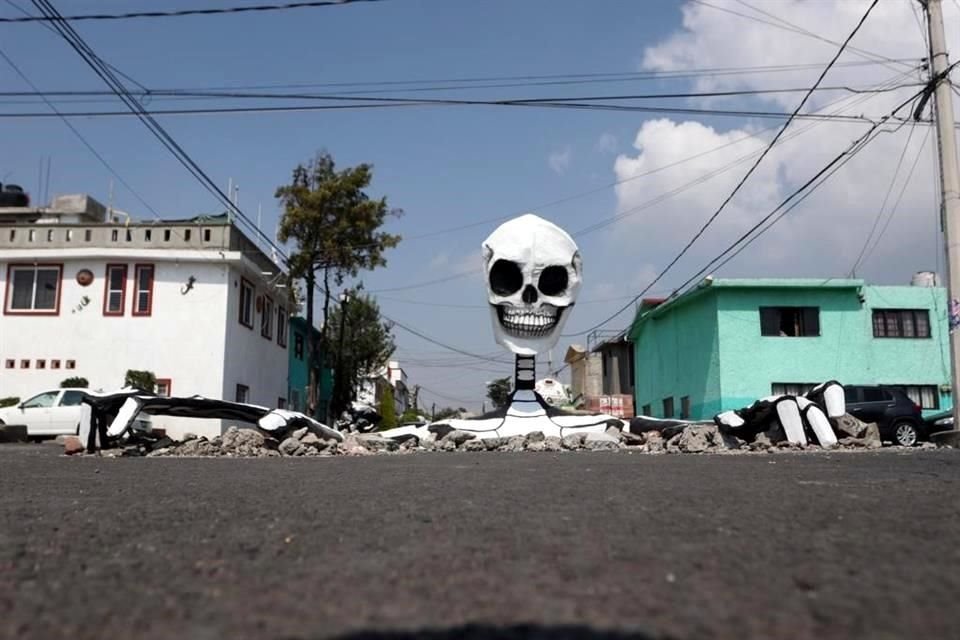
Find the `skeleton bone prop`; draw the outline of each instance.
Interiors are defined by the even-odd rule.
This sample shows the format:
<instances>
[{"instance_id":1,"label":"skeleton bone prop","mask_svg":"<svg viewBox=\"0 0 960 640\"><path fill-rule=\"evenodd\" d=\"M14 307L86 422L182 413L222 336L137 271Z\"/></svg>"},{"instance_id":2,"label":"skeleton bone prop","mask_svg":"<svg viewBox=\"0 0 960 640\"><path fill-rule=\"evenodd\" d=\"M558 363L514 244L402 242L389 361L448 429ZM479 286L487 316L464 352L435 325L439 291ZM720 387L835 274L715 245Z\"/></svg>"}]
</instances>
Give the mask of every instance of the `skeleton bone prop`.
<instances>
[{"instance_id":1,"label":"skeleton bone prop","mask_svg":"<svg viewBox=\"0 0 960 640\"><path fill-rule=\"evenodd\" d=\"M527 214L503 223L482 244L490 315L496 342L514 354L516 359L514 391L508 408L474 419L449 420L417 429L418 435L426 435L425 431L437 433L451 428L470 432L481 438L523 435L537 431L560 437L573 433L603 432L610 426L623 427L623 421L608 415L569 414L549 406L535 391L535 354L549 350L557 343L575 302L582 280L582 263L579 251L573 239L561 228L533 214ZM391 430L383 433L387 438L410 433L409 426L401 431Z\"/></svg>"}]
</instances>

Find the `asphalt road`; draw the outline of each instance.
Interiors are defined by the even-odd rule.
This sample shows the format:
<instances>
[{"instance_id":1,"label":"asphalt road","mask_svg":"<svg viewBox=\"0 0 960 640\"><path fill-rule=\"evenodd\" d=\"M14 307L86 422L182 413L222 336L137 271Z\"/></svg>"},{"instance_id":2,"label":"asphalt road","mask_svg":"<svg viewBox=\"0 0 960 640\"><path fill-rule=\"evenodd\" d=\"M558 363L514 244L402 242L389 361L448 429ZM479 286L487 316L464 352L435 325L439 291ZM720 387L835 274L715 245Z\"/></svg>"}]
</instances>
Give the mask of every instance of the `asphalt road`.
<instances>
[{"instance_id":1,"label":"asphalt road","mask_svg":"<svg viewBox=\"0 0 960 640\"><path fill-rule=\"evenodd\" d=\"M0 445L0 638L481 638L504 637L639 638L960 638L960 451L655 456L618 453L493 453L297 459L143 459L63 458L52 445Z\"/></svg>"}]
</instances>

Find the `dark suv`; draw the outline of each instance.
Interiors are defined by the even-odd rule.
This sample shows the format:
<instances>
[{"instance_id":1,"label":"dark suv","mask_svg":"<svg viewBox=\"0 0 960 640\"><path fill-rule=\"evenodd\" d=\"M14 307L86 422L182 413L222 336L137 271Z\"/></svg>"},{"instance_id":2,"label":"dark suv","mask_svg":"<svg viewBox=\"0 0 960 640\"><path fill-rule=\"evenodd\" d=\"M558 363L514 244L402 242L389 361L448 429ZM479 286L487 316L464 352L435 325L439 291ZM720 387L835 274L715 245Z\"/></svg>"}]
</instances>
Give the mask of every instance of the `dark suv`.
<instances>
[{"instance_id":1,"label":"dark suv","mask_svg":"<svg viewBox=\"0 0 960 640\"><path fill-rule=\"evenodd\" d=\"M878 426L881 439L885 441L892 441L902 446L912 446L920 440L926 438L927 434L920 407L913 402L902 389L896 387L864 386L849 385L844 387L847 413L866 423L875 422Z\"/></svg>"}]
</instances>

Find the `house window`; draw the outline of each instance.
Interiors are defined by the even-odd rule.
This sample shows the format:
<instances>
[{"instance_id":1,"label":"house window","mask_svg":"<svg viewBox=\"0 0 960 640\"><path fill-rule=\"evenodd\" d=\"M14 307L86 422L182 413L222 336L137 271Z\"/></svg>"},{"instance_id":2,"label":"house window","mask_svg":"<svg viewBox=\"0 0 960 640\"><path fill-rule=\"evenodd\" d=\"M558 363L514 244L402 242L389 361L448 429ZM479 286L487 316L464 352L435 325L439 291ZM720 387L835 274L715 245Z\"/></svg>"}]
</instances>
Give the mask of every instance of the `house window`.
<instances>
[{"instance_id":1,"label":"house window","mask_svg":"<svg viewBox=\"0 0 960 640\"><path fill-rule=\"evenodd\" d=\"M641 415L647 416L651 416L652 408L650 404L646 404L642 406L642 411Z\"/></svg>"},{"instance_id":2,"label":"house window","mask_svg":"<svg viewBox=\"0 0 960 640\"><path fill-rule=\"evenodd\" d=\"M84 238L85 242L91 242L92 240L92 230L88 229L84 231Z\"/></svg>"},{"instance_id":3,"label":"house window","mask_svg":"<svg viewBox=\"0 0 960 640\"><path fill-rule=\"evenodd\" d=\"M252 284L241 277L240 288L239 311L239 323L253 330L253 307L254 289Z\"/></svg>"},{"instance_id":4,"label":"house window","mask_svg":"<svg viewBox=\"0 0 960 640\"><path fill-rule=\"evenodd\" d=\"M26 369L30 368L30 363L32 362L28 359L22 359L20 363L20 368L22 369Z\"/></svg>"},{"instance_id":5,"label":"house window","mask_svg":"<svg viewBox=\"0 0 960 640\"><path fill-rule=\"evenodd\" d=\"M163 238L164 242L169 242L171 239L171 231L170 229L166 229L165 231L164 229L164 236Z\"/></svg>"},{"instance_id":6,"label":"house window","mask_svg":"<svg viewBox=\"0 0 960 640\"><path fill-rule=\"evenodd\" d=\"M771 384L771 391L774 396L790 395L797 396L803 395L815 387L819 383L777 383L775 382Z\"/></svg>"},{"instance_id":7,"label":"house window","mask_svg":"<svg viewBox=\"0 0 960 640\"><path fill-rule=\"evenodd\" d=\"M297 389L290 389L291 400L290 405L290 409L294 411L301 411L302 409L300 399L300 391Z\"/></svg>"},{"instance_id":8,"label":"house window","mask_svg":"<svg viewBox=\"0 0 960 640\"><path fill-rule=\"evenodd\" d=\"M681 398L681 412L680 419L690 419L690 400L689 396L685 396Z\"/></svg>"},{"instance_id":9,"label":"house window","mask_svg":"<svg viewBox=\"0 0 960 640\"><path fill-rule=\"evenodd\" d=\"M128 228L125 233L125 238L127 242L132 242L133 237L132 236L132 231Z\"/></svg>"},{"instance_id":10,"label":"house window","mask_svg":"<svg viewBox=\"0 0 960 640\"><path fill-rule=\"evenodd\" d=\"M117 242L118 240L118 230L115 229L111 231L111 241L113 242Z\"/></svg>"},{"instance_id":11,"label":"house window","mask_svg":"<svg viewBox=\"0 0 960 640\"><path fill-rule=\"evenodd\" d=\"M127 265L107 264L106 271L104 305L103 313L107 316L122 316L124 313L126 284L127 276Z\"/></svg>"},{"instance_id":12,"label":"house window","mask_svg":"<svg viewBox=\"0 0 960 640\"><path fill-rule=\"evenodd\" d=\"M47 240L48 242L52 242L54 238L54 231L55 230L51 229L47 231Z\"/></svg>"},{"instance_id":13,"label":"house window","mask_svg":"<svg viewBox=\"0 0 960 640\"><path fill-rule=\"evenodd\" d=\"M674 402L673 397L669 397L662 400L663 408L663 418L674 418Z\"/></svg>"},{"instance_id":14,"label":"house window","mask_svg":"<svg viewBox=\"0 0 960 640\"><path fill-rule=\"evenodd\" d=\"M172 384L171 379L167 378L157 378L156 381L156 395L162 397L171 397Z\"/></svg>"},{"instance_id":15,"label":"house window","mask_svg":"<svg viewBox=\"0 0 960 640\"><path fill-rule=\"evenodd\" d=\"M262 337L273 340L273 322L274 316L273 301L269 297L265 296L263 298L263 306L261 314L261 333Z\"/></svg>"},{"instance_id":16,"label":"house window","mask_svg":"<svg viewBox=\"0 0 960 640\"><path fill-rule=\"evenodd\" d=\"M191 238L191 230L189 229L185 229L184 232L184 241L189 242Z\"/></svg>"},{"instance_id":17,"label":"house window","mask_svg":"<svg viewBox=\"0 0 960 640\"><path fill-rule=\"evenodd\" d=\"M814 337L820 335L819 307L759 307L762 336L797 337Z\"/></svg>"},{"instance_id":18,"label":"house window","mask_svg":"<svg viewBox=\"0 0 960 640\"><path fill-rule=\"evenodd\" d=\"M5 368L10 369L16 368L15 367L15 360L11 359L7 359L5 362Z\"/></svg>"},{"instance_id":19,"label":"house window","mask_svg":"<svg viewBox=\"0 0 960 640\"><path fill-rule=\"evenodd\" d=\"M71 242L73 238L73 230L72 230L67 229L65 233L65 239L67 242Z\"/></svg>"},{"instance_id":20,"label":"house window","mask_svg":"<svg viewBox=\"0 0 960 640\"><path fill-rule=\"evenodd\" d=\"M287 325L288 321L286 309L284 306L278 306L277 315L277 344L282 347L287 347Z\"/></svg>"},{"instance_id":21,"label":"house window","mask_svg":"<svg viewBox=\"0 0 960 640\"><path fill-rule=\"evenodd\" d=\"M249 399L249 387L245 385L241 384L236 384L236 402L241 403L247 403Z\"/></svg>"},{"instance_id":22,"label":"house window","mask_svg":"<svg viewBox=\"0 0 960 640\"><path fill-rule=\"evenodd\" d=\"M928 309L874 309L872 314L873 328L873 334L875 338L931 338Z\"/></svg>"},{"instance_id":23,"label":"house window","mask_svg":"<svg viewBox=\"0 0 960 640\"><path fill-rule=\"evenodd\" d=\"M152 230L148 229L144 231L144 238L145 242L150 242L152 239Z\"/></svg>"},{"instance_id":24,"label":"house window","mask_svg":"<svg viewBox=\"0 0 960 640\"><path fill-rule=\"evenodd\" d=\"M59 314L60 284L63 265L10 265L8 269L5 312L11 314L44 314L55 315Z\"/></svg>"},{"instance_id":25,"label":"house window","mask_svg":"<svg viewBox=\"0 0 960 640\"><path fill-rule=\"evenodd\" d=\"M154 281L154 265L140 264L135 266L134 303L133 316L150 316L152 313L152 308Z\"/></svg>"},{"instance_id":26,"label":"house window","mask_svg":"<svg viewBox=\"0 0 960 640\"><path fill-rule=\"evenodd\" d=\"M939 388L935 385L891 385L902 389L910 399L912 401L923 409L940 409L939 398Z\"/></svg>"},{"instance_id":27,"label":"house window","mask_svg":"<svg viewBox=\"0 0 960 640\"><path fill-rule=\"evenodd\" d=\"M277 408L280 409L286 409L286 399L282 397L279 397L277 401Z\"/></svg>"},{"instance_id":28,"label":"house window","mask_svg":"<svg viewBox=\"0 0 960 640\"><path fill-rule=\"evenodd\" d=\"M294 344L295 357L298 359L303 360L304 354L304 338L303 334L295 333L294 338L295 346Z\"/></svg>"},{"instance_id":29,"label":"house window","mask_svg":"<svg viewBox=\"0 0 960 640\"><path fill-rule=\"evenodd\" d=\"M36 368L39 369L46 369L46 360L44 359L38 359L36 362Z\"/></svg>"},{"instance_id":30,"label":"house window","mask_svg":"<svg viewBox=\"0 0 960 640\"><path fill-rule=\"evenodd\" d=\"M211 230L209 229L204 229L203 236L205 242L210 242L211 238Z\"/></svg>"},{"instance_id":31,"label":"house window","mask_svg":"<svg viewBox=\"0 0 960 640\"><path fill-rule=\"evenodd\" d=\"M54 359L52 360L51 361L51 369L60 369L61 367L61 361L58 359Z\"/></svg>"},{"instance_id":32,"label":"house window","mask_svg":"<svg viewBox=\"0 0 960 640\"><path fill-rule=\"evenodd\" d=\"M66 363L66 369L71 370L75 369L76 365L75 360L67 360Z\"/></svg>"}]
</instances>

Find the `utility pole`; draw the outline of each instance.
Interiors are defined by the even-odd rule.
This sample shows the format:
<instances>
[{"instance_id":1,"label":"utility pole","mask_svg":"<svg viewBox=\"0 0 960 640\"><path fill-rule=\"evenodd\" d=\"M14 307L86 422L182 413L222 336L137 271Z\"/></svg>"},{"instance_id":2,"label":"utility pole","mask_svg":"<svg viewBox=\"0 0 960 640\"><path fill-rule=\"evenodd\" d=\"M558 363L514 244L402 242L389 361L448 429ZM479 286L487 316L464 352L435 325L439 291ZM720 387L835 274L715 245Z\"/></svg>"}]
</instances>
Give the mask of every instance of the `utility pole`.
<instances>
[{"instance_id":1,"label":"utility pole","mask_svg":"<svg viewBox=\"0 0 960 640\"><path fill-rule=\"evenodd\" d=\"M941 215L946 257L946 282L947 286L951 360L951 384L954 418L954 430L960 428L958 413L960 401L960 385L957 380L960 369L960 269L960 174L958 170L951 87L948 77L949 64L945 37L941 0L919 0L926 10L928 21L931 77L936 83L934 94L934 115L936 123L941 177Z\"/></svg>"}]
</instances>

